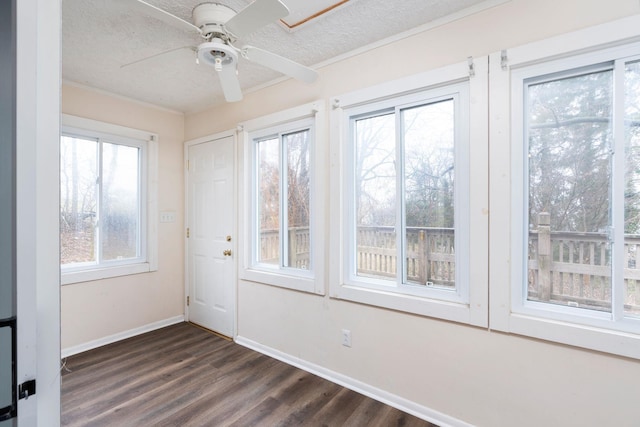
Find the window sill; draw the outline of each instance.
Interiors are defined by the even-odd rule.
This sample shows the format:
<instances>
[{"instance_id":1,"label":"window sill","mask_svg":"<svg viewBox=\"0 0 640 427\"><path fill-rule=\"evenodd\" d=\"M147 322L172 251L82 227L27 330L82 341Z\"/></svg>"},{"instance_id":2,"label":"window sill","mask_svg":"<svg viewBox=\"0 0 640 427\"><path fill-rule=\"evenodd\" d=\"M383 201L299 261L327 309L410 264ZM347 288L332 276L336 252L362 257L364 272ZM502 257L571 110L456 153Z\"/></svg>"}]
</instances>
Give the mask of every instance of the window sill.
<instances>
[{"instance_id":1,"label":"window sill","mask_svg":"<svg viewBox=\"0 0 640 427\"><path fill-rule=\"evenodd\" d=\"M602 328L520 314L512 313L509 319L509 332L530 337L612 354L635 359L640 359L640 335L633 333Z\"/></svg>"},{"instance_id":2,"label":"window sill","mask_svg":"<svg viewBox=\"0 0 640 427\"><path fill-rule=\"evenodd\" d=\"M406 294L346 284L342 284L336 292L332 292L331 297L335 298L379 307L394 310L466 324L476 324L473 320L469 304L456 302L443 301L411 294Z\"/></svg>"},{"instance_id":3,"label":"window sill","mask_svg":"<svg viewBox=\"0 0 640 427\"><path fill-rule=\"evenodd\" d=\"M146 273L154 270L149 262L143 262L145 263L140 263L101 268L90 269L79 271L67 272L61 271L61 285L66 285L84 282L92 281L142 273Z\"/></svg>"},{"instance_id":4,"label":"window sill","mask_svg":"<svg viewBox=\"0 0 640 427\"><path fill-rule=\"evenodd\" d=\"M315 277L292 275L284 274L278 271L270 271L254 269L245 269L241 275L241 279L248 281L259 283L305 292L312 293L320 295L324 295L324 290L321 283L320 285Z\"/></svg>"}]
</instances>

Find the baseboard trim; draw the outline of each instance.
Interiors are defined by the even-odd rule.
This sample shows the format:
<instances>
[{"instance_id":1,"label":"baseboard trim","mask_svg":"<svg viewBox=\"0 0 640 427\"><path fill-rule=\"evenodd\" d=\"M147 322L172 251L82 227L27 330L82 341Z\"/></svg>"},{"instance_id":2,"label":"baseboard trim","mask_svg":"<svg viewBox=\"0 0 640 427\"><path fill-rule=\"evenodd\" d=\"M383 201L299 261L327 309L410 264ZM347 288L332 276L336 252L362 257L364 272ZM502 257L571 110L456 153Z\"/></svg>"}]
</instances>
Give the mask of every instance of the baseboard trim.
<instances>
[{"instance_id":1,"label":"baseboard trim","mask_svg":"<svg viewBox=\"0 0 640 427\"><path fill-rule=\"evenodd\" d=\"M180 315L174 317L158 321L136 328L121 332L74 346L62 349L61 354L61 358L65 358L77 354L109 344L129 338L148 332L185 321L185 315Z\"/></svg>"},{"instance_id":2,"label":"baseboard trim","mask_svg":"<svg viewBox=\"0 0 640 427\"><path fill-rule=\"evenodd\" d=\"M236 343L306 371L388 405L427 421L443 427L472 427L472 425L460 420L414 402L365 383L345 375L277 350L241 336L235 338Z\"/></svg>"}]
</instances>

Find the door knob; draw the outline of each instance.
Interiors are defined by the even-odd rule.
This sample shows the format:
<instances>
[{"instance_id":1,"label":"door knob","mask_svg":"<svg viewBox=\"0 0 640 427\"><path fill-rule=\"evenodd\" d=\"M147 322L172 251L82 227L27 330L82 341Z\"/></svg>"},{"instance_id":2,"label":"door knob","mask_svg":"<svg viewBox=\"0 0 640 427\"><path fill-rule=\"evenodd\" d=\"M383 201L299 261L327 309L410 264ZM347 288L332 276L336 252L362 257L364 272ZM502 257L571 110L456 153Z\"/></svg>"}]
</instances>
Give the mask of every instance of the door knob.
<instances>
[{"instance_id":1,"label":"door knob","mask_svg":"<svg viewBox=\"0 0 640 427\"><path fill-rule=\"evenodd\" d=\"M224 250L223 253L224 256L231 256L232 253L231 250Z\"/></svg>"}]
</instances>

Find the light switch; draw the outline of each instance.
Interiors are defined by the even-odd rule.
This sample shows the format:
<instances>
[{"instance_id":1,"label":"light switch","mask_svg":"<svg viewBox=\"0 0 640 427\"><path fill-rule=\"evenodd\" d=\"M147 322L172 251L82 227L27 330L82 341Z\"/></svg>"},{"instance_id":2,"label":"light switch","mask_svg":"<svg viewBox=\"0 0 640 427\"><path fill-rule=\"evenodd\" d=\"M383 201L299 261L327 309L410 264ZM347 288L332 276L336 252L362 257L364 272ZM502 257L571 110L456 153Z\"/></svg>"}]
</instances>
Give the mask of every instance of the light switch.
<instances>
[{"instance_id":1,"label":"light switch","mask_svg":"<svg viewBox=\"0 0 640 427\"><path fill-rule=\"evenodd\" d=\"M176 216L176 212L174 211L164 211L160 212L160 222L163 223L175 222Z\"/></svg>"}]
</instances>

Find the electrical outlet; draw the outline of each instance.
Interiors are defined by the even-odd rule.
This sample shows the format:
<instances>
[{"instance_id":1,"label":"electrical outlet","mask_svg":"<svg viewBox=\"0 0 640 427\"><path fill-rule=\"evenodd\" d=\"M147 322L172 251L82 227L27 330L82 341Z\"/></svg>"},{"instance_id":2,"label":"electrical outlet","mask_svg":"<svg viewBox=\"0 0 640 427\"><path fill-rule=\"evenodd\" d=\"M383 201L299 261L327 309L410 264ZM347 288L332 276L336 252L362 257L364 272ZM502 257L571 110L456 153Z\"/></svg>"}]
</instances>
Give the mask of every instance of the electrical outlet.
<instances>
[{"instance_id":1,"label":"electrical outlet","mask_svg":"<svg viewBox=\"0 0 640 427\"><path fill-rule=\"evenodd\" d=\"M343 329L342 332L342 345L347 347L351 347L351 331L346 329Z\"/></svg>"}]
</instances>

